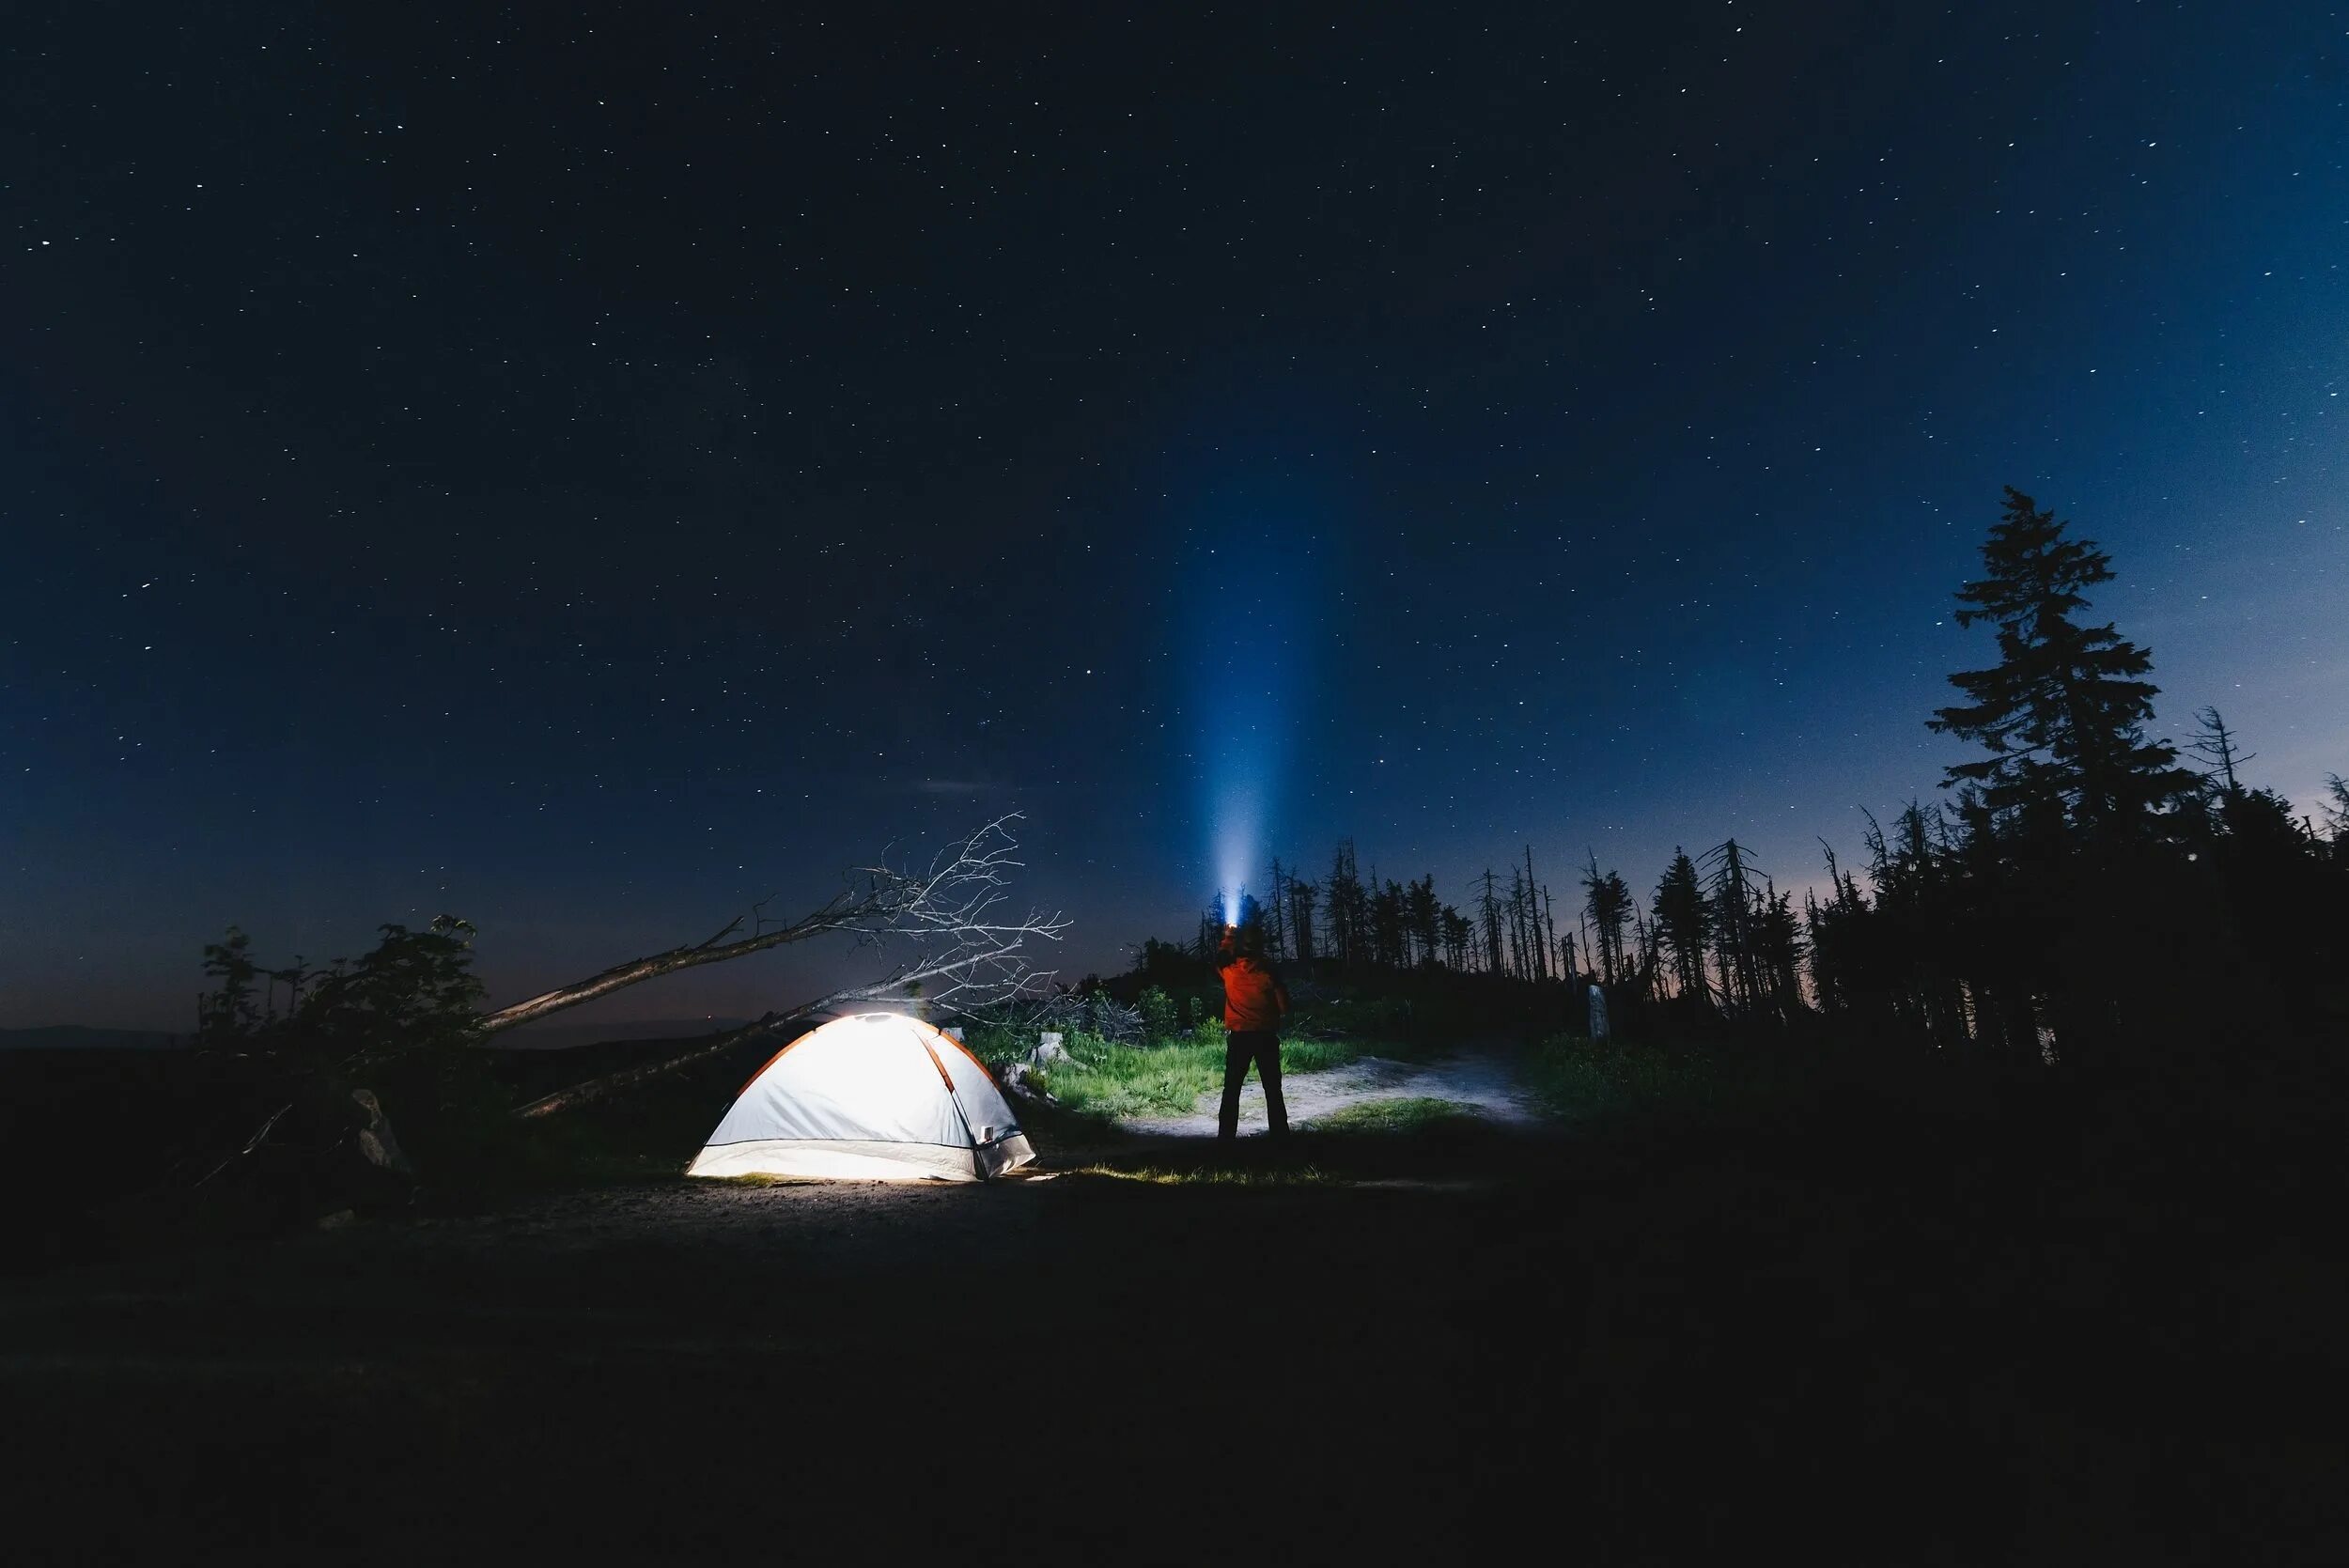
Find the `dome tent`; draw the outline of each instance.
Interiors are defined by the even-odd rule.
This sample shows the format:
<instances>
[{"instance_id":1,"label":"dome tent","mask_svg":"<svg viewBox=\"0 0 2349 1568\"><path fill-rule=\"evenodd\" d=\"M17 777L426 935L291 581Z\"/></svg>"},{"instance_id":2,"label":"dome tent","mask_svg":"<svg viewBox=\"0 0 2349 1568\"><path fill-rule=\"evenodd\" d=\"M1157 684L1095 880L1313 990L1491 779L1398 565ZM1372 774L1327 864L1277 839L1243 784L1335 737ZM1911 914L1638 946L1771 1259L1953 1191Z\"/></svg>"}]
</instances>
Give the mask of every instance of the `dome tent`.
<instances>
[{"instance_id":1,"label":"dome tent","mask_svg":"<svg viewBox=\"0 0 2349 1568\"><path fill-rule=\"evenodd\" d=\"M1030 1163L1035 1157L1009 1106L982 1065L958 1042L925 1022L899 1015L876 1013L842 1017L822 1025L786 1047L749 1080L689 1169L688 1175L721 1177L758 1173L864 1180L987 1180Z\"/></svg>"}]
</instances>

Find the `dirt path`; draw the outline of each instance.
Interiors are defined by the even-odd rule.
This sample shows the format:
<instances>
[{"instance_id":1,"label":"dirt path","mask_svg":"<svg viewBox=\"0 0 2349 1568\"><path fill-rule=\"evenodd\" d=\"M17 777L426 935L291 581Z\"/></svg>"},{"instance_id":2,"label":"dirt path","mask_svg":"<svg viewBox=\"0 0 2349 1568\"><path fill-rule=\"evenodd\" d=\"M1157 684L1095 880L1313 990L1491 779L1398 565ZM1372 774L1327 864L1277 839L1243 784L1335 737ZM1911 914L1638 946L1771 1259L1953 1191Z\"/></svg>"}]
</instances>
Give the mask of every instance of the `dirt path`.
<instances>
[{"instance_id":1,"label":"dirt path","mask_svg":"<svg viewBox=\"0 0 2349 1568\"><path fill-rule=\"evenodd\" d=\"M1523 1126L1541 1120L1542 1112L1522 1082L1510 1049L1501 1044L1486 1042L1463 1047L1449 1058L1430 1063L1408 1063L1370 1056L1335 1071L1285 1075L1283 1084L1291 1126L1301 1126L1356 1105L1390 1100L1430 1098L1449 1101L1498 1124ZM1167 1136L1212 1137L1217 1129L1218 1094L1204 1094L1189 1116L1135 1118L1122 1124L1133 1132ZM1267 1118L1263 1090L1252 1072L1241 1094L1239 1130L1244 1137L1267 1131Z\"/></svg>"}]
</instances>

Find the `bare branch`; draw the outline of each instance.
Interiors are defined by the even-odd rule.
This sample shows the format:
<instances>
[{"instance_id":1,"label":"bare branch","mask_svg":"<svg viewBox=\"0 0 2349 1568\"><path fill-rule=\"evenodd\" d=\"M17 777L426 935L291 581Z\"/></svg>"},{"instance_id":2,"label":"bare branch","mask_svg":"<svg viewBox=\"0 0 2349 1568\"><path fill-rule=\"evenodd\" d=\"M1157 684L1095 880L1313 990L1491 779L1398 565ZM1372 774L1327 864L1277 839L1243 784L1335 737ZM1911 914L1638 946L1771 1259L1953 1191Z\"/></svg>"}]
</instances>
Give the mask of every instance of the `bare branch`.
<instances>
[{"instance_id":1,"label":"bare branch","mask_svg":"<svg viewBox=\"0 0 2349 1568\"><path fill-rule=\"evenodd\" d=\"M1069 924L1058 914L1006 921L996 916L1009 872L1021 866L1009 825L1021 819L1011 813L987 824L959 844L941 850L920 871L881 863L851 870L843 890L819 908L769 930L762 902L752 909L753 934L727 941L744 924L739 917L708 940L618 964L596 975L488 1014L483 1028L494 1033L684 969L723 962L826 934L847 932L867 946L906 939L918 944L916 955L885 980L849 994L867 998L919 981L953 976L950 993L1024 985L1026 970L1005 963L1029 939L1058 939Z\"/></svg>"},{"instance_id":2,"label":"bare branch","mask_svg":"<svg viewBox=\"0 0 2349 1568\"><path fill-rule=\"evenodd\" d=\"M280 1120L293 1109L292 1103L281 1106L268 1117L241 1147L221 1160L194 1183L195 1188L204 1186L238 1158L250 1155L267 1137Z\"/></svg>"},{"instance_id":3,"label":"bare branch","mask_svg":"<svg viewBox=\"0 0 2349 1568\"><path fill-rule=\"evenodd\" d=\"M1009 827L1017 814L996 819L916 871L881 864L854 869L848 891L819 909L770 931L764 929L763 903L753 910L754 935L730 942L723 940L742 924L739 920L708 942L631 962L490 1016L487 1028L503 1029L657 976L830 932L851 933L861 946L910 944L911 950L876 980L840 989L663 1059L582 1083L519 1108L513 1114L525 1120L573 1109L700 1061L819 1012L924 989L926 1003L963 1011L1027 996L1050 975L1030 969L1023 953L1032 940L1058 940L1070 924L1058 913L1011 920L998 917L1008 873L1020 865Z\"/></svg>"},{"instance_id":4,"label":"bare branch","mask_svg":"<svg viewBox=\"0 0 2349 1568\"><path fill-rule=\"evenodd\" d=\"M770 1012L753 1024L726 1032L677 1055L583 1082L516 1108L510 1114L517 1119L534 1119L592 1103L613 1094L720 1054L758 1036L770 1033L805 1015L804 1009L786 1016Z\"/></svg>"}]
</instances>

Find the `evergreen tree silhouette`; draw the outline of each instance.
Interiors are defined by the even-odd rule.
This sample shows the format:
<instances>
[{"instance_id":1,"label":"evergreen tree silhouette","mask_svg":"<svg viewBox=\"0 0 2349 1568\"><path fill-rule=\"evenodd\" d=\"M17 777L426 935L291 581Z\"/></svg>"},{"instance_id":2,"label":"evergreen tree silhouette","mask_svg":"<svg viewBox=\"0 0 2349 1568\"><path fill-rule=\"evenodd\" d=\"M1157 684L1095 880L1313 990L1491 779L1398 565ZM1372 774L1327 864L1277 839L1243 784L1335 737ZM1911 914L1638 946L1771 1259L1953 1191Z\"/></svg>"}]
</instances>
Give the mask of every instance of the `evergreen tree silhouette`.
<instances>
[{"instance_id":1,"label":"evergreen tree silhouette","mask_svg":"<svg viewBox=\"0 0 2349 1568\"><path fill-rule=\"evenodd\" d=\"M1617 872L1600 870L1594 853L1590 855L1583 882L1586 893L1585 912L1594 930L1602 977L1610 986L1624 976L1623 949L1624 927L1631 916L1634 901L1628 887Z\"/></svg>"},{"instance_id":2,"label":"evergreen tree silhouette","mask_svg":"<svg viewBox=\"0 0 2349 1568\"><path fill-rule=\"evenodd\" d=\"M1287 877L1288 911L1287 921L1290 953L1300 965L1311 965L1317 956L1315 913L1318 893L1315 885L1292 876Z\"/></svg>"},{"instance_id":3,"label":"evergreen tree silhouette","mask_svg":"<svg viewBox=\"0 0 2349 1568\"><path fill-rule=\"evenodd\" d=\"M1709 929L1707 903L1697 867L1685 851L1676 846L1674 858L1658 882L1651 907L1661 947L1669 954L1676 992L1699 1005L1709 1005L1710 994L1705 975L1705 958Z\"/></svg>"},{"instance_id":4,"label":"evergreen tree silhouette","mask_svg":"<svg viewBox=\"0 0 2349 1568\"><path fill-rule=\"evenodd\" d=\"M1323 886L1329 955L1344 966L1363 963L1369 958L1369 899L1359 873L1354 846L1349 839L1340 844L1333 857L1332 867Z\"/></svg>"},{"instance_id":5,"label":"evergreen tree silhouette","mask_svg":"<svg viewBox=\"0 0 2349 1568\"><path fill-rule=\"evenodd\" d=\"M1949 677L1969 701L1937 710L1928 726L1984 745L1991 756L1950 768L1946 784L1974 785L1994 819L2014 819L2035 837L2063 823L2097 834L2133 835L2153 809L2173 801L2193 784L2170 746L2142 737L2157 688L2141 677L2152 668L2149 653L2118 635L2112 624L2083 626L2074 617L2090 605L2084 590L2113 579L2108 556L2092 541L2068 537L2064 523L2010 485L2002 515L1983 550L1986 575L1958 591L1960 626L1988 621L1996 627L1999 663Z\"/></svg>"},{"instance_id":6,"label":"evergreen tree silhouette","mask_svg":"<svg viewBox=\"0 0 2349 1568\"><path fill-rule=\"evenodd\" d=\"M1413 961L1423 966L1441 962L1441 906L1434 893L1432 874L1408 885L1405 893L1407 924L1415 950Z\"/></svg>"}]
</instances>

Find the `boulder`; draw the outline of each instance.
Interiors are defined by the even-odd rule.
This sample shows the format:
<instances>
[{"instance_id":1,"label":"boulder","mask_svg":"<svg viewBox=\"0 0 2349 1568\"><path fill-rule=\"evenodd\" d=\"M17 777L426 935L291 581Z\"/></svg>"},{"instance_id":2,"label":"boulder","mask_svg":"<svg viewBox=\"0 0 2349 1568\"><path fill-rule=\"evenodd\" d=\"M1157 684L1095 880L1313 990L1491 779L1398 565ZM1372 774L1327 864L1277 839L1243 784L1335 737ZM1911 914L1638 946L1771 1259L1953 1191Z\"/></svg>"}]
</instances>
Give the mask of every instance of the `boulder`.
<instances>
[{"instance_id":1,"label":"boulder","mask_svg":"<svg viewBox=\"0 0 2349 1568\"><path fill-rule=\"evenodd\" d=\"M1063 1033L1055 1032L1043 1032L1040 1036L1040 1044L1029 1053L1029 1061L1033 1065L1043 1066L1058 1063L1070 1063L1073 1059L1063 1045Z\"/></svg>"}]
</instances>

